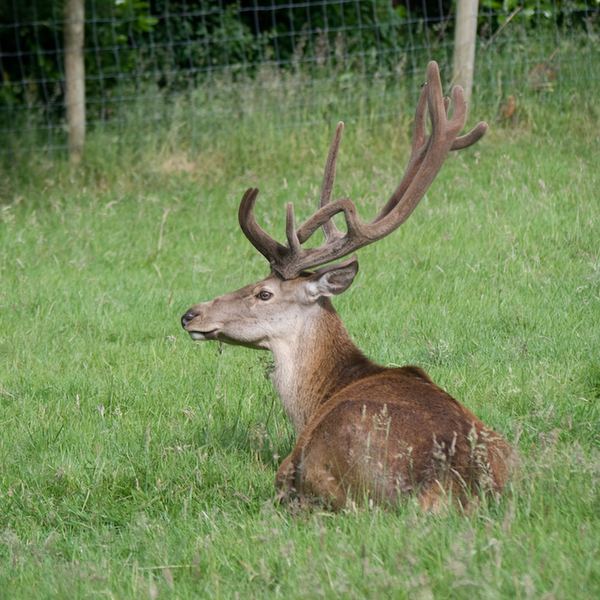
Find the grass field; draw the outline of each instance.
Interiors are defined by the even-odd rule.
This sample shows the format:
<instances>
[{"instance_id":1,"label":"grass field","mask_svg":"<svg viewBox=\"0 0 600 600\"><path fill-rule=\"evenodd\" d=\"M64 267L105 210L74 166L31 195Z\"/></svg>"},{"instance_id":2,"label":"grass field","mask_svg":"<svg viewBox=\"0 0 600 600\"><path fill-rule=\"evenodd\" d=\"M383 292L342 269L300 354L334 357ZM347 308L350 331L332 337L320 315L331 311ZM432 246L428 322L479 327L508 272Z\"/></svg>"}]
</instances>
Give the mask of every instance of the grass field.
<instances>
[{"instance_id":1,"label":"grass field","mask_svg":"<svg viewBox=\"0 0 600 600\"><path fill-rule=\"evenodd\" d=\"M237 205L247 186L261 187L256 216L273 236L284 238L284 202L293 200L299 221L314 210L331 131L272 131L259 138L235 132L198 152L104 151L101 140L90 139L89 157L77 171L60 162L4 172L0 193L0 598L412 598L497 598L594 599L600 596L600 120L594 107L575 107L558 116L534 106L513 123L497 125L478 146L450 157L425 199L400 231L358 254L362 269L353 287L334 302L358 346L381 364L418 364L483 420L519 447L524 473L501 502L482 505L471 515L423 513L412 501L392 511L370 510L352 514L294 513L276 504L273 480L277 465L291 449L295 438L267 377L268 355L244 349L192 342L178 322L186 308L265 276L268 267L237 228ZM410 153L407 121L347 128L340 158L337 195L349 195L368 218L393 190Z\"/></svg>"}]
</instances>

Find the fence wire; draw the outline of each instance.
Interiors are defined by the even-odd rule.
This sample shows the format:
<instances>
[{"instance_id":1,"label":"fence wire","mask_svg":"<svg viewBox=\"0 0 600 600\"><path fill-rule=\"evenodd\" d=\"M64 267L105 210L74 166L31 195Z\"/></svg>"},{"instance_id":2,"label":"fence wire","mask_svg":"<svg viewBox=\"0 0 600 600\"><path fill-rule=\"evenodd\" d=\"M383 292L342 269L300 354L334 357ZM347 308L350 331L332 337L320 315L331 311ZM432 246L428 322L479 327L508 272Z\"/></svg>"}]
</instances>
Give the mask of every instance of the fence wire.
<instances>
[{"instance_id":1,"label":"fence wire","mask_svg":"<svg viewBox=\"0 0 600 600\"><path fill-rule=\"evenodd\" d=\"M192 142L240 118L286 127L300 126L334 119L383 118L413 110L429 59L438 60L445 83L450 87L455 19L455 0L242 0L234 2L227 0L85 0L85 47L86 121L88 132L102 132L109 143L127 141L135 131L166 133L181 143ZM498 119L509 118L524 100L564 102L598 85L600 38L600 0L569 1L553 0L484 0L478 10L474 105L491 106ZM63 151L67 146L65 106L64 37L65 19L62 0L0 0L0 134L2 155L23 151Z\"/></svg>"}]
</instances>

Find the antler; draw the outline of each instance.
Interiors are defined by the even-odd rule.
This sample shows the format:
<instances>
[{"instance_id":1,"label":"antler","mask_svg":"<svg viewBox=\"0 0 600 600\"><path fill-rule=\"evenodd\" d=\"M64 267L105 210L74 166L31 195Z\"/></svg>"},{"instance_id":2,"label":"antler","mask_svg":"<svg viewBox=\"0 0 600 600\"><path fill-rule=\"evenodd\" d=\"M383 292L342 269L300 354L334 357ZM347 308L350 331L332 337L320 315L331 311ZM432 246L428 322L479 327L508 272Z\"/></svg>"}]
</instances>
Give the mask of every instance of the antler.
<instances>
[{"instance_id":1,"label":"antler","mask_svg":"<svg viewBox=\"0 0 600 600\"><path fill-rule=\"evenodd\" d=\"M365 224L359 218L354 204L348 197L331 201L337 161L343 126L341 122L337 126L327 160L320 194L318 210L297 229L295 229L293 203L287 205L286 224L287 245L283 246L265 233L255 220L253 208L258 194L258 188L250 188L244 195L239 208L239 223L247 239L270 261L271 269L285 279L293 279L303 271L341 258L388 235L404 223L425 194L441 168L449 151L463 149L477 142L486 133L488 126L483 121L465 135L458 137L466 122L467 107L462 88L457 85L452 91L453 118L447 119L451 99L443 97L438 65L432 61L427 68L427 83L423 86L415 114L413 142L411 156L404 175L398 186L382 209L371 222ZM301 246L321 227L326 240L321 247L305 249ZM336 226L331 218L340 212L344 213L347 229L346 234ZM426 138L426 117L428 109L431 121L431 135Z\"/></svg>"}]
</instances>

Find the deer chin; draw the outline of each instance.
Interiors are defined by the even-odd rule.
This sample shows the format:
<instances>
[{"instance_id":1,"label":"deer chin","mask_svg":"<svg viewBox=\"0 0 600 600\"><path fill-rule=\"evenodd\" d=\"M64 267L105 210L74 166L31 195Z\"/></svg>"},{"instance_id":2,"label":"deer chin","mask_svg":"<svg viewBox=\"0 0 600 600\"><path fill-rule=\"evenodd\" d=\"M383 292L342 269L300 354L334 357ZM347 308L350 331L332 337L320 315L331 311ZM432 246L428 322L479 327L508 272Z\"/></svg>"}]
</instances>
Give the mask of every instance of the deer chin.
<instances>
[{"instance_id":1,"label":"deer chin","mask_svg":"<svg viewBox=\"0 0 600 600\"><path fill-rule=\"evenodd\" d=\"M229 345L246 347L247 348L258 350L268 350L269 348L260 341L248 341L235 339L228 336L218 329L214 329L214 330L202 332L196 331L190 331L188 332L191 338L195 341L218 341Z\"/></svg>"},{"instance_id":2,"label":"deer chin","mask_svg":"<svg viewBox=\"0 0 600 600\"><path fill-rule=\"evenodd\" d=\"M188 332L191 338L196 341L212 341L218 339L219 329L213 329L215 330L205 332L191 331Z\"/></svg>"}]
</instances>

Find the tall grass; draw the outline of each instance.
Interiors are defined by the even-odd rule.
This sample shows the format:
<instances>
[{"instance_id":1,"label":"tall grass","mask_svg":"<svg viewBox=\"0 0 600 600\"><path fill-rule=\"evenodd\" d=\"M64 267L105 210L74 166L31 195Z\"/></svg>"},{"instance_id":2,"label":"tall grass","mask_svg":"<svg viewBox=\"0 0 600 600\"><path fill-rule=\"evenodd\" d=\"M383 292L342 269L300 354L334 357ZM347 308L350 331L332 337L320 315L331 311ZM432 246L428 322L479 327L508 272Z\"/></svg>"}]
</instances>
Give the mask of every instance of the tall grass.
<instances>
[{"instance_id":1,"label":"tall grass","mask_svg":"<svg viewBox=\"0 0 600 600\"><path fill-rule=\"evenodd\" d=\"M75 171L61 157L20 165L3 174L0 231L0 581L1 597L224 598L597 598L600 591L600 413L600 281L599 128L597 107L580 96L561 113L554 105L522 101L514 120L495 122L495 108L487 115L493 130L478 146L450 157L425 199L399 232L360 252L361 271L353 287L335 303L360 348L381 364L420 364L440 384L520 449L524 472L500 504L483 504L472 514L427 515L410 501L393 511L368 510L355 514L293 513L274 502L273 477L278 464L294 444L294 436L266 374L269 356L243 349L192 342L178 324L186 308L266 275L267 265L241 235L235 215L244 188L259 185L257 216L267 230L281 240L284 229L283 203L293 200L299 221L314 209L331 131L326 128L287 128L267 123L261 111L219 125L196 146L131 130L133 144L116 145L100 130L90 137L85 162ZM394 189L410 150L410 118L381 119L366 117L348 126L342 145L336 194L350 196L368 218Z\"/></svg>"}]
</instances>

